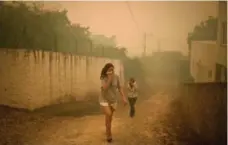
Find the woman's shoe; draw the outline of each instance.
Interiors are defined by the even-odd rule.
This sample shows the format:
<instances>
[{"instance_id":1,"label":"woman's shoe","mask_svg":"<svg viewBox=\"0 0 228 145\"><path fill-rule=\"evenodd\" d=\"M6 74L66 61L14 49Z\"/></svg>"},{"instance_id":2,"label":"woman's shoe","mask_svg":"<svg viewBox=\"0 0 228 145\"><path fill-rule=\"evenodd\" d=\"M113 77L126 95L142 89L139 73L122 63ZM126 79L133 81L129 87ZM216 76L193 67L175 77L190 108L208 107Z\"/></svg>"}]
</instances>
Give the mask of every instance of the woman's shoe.
<instances>
[{"instance_id":1,"label":"woman's shoe","mask_svg":"<svg viewBox=\"0 0 228 145\"><path fill-rule=\"evenodd\" d=\"M111 138L107 138L107 142L110 143L112 142L112 138L110 137Z\"/></svg>"},{"instance_id":2,"label":"woman's shoe","mask_svg":"<svg viewBox=\"0 0 228 145\"><path fill-rule=\"evenodd\" d=\"M106 136L107 134L106 138L107 136L107 142L110 143L112 142L112 134L110 130L106 130Z\"/></svg>"}]
</instances>

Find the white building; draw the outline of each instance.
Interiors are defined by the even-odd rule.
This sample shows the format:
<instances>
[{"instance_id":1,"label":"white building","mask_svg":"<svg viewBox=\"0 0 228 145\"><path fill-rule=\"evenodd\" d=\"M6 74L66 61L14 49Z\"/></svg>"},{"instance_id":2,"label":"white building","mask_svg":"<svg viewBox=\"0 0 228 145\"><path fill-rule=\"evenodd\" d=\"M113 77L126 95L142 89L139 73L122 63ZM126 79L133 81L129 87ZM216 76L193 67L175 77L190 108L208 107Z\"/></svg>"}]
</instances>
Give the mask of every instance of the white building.
<instances>
[{"instance_id":1,"label":"white building","mask_svg":"<svg viewBox=\"0 0 228 145\"><path fill-rule=\"evenodd\" d=\"M216 45L216 41L193 41L191 45L191 52L190 57L191 55L190 64L190 72L196 83L197 82L213 82L215 81L216 71L216 50L217 52Z\"/></svg>"},{"instance_id":2,"label":"white building","mask_svg":"<svg viewBox=\"0 0 228 145\"><path fill-rule=\"evenodd\" d=\"M218 4L218 26L217 41L195 41L191 42L190 57L190 70L191 74L195 81L196 82L226 82L227 80L227 2L223 1L223 2L219 1Z\"/></svg>"}]
</instances>

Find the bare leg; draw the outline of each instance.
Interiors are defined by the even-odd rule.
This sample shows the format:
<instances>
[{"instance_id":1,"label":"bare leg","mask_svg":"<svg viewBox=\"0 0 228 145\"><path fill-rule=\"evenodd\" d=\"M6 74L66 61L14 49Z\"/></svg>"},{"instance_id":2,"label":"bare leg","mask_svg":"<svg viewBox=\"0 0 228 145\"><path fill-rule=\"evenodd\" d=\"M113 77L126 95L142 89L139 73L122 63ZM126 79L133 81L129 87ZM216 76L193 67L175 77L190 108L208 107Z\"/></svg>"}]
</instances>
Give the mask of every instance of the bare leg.
<instances>
[{"instance_id":1,"label":"bare leg","mask_svg":"<svg viewBox=\"0 0 228 145\"><path fill-rule=\"evenodd\" d=\"M110 119L110 136L112 139L112 133L111 128L112 130L112 125L113 115L115 110L111 105L110 107L111 112Z\"/></svg>"},{"instance_id":2,"label":"bare leg","mask_svg":"<svg viewBox=\"0 0 228 145\"><path fill-rule=\"evenodd\" d=\"M113 112L112 108L109 106L103 106L103 110L105 115L105 122L106 130L107 140L108 140L112 139L111 126Z\"/></svg>"}]
</instances>

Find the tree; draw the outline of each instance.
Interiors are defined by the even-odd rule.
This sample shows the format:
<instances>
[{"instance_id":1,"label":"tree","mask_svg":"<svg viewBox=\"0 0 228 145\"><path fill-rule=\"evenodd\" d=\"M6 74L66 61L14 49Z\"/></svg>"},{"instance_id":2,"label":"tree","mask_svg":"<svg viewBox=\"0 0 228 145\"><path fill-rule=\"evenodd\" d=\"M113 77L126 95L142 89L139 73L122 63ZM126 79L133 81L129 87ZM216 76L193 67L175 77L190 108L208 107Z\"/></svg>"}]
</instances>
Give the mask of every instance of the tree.
<instances>
[{"instance_id":1,"label":"tree","mask_svg":"<svg viewBox=\"0 0 228 145\"><path fill-rule=\"evenodd\" d=\"M93 42L93 45L101 50L100 52L101 56L105 56L111 58L122 59L126 57L126 51L127 49L123 47L118 48L116 42L116 38L115 36L107 37L103 35L91 35L91 38Z\"/></svg>"},{"instance_id":2,"label":"tree","mask_svg":"<svg viewBox=\"0 0 228 145\"><path fill-rule=\"evenodd\" d=\"M123 47L122 47L118 49L120 57L122 58L126 58L127 48Z\"/></svg>"},{"instance_id":3,"label":"tree","mask_svg":"<svg viewBox=\"0 0 228 145\"><path fill-rule=\"evenodd\" d=\"M76 46L75 39L80 39L78 42L88 43L87 41L83 42L81 39L89 39L89 35L90 35L88 27L83 27L79 25L71 24L67 16L67 10L57 10L53 11L43 10L42 5L37 3L13 2L9 3L4 2L1 6L0 11L0 47L7 48L15 48L38 49L56 51L71 52L75 52ZM81 49L85 49L82 46Z\"/></svg>"},{"instance_id":4,"label":"tree","mask_svg":"<svg viewBox=\"0 0 228 145\"><path fill-rule=\"evenodd\" d=\"M187 37L188 44L192 43L190 42L196 40L196 41L211 40L216 40L217 38L217 18L215 18L211 16L210 15L206 21L202 21L200 24L195 26L193 32L192 32L188 34L188 39Z\"/></svg>"},{"instance_id":5,"label":"tree","mask_svg":"<svg viewBox=\"0 0 228 145\"><path fill-rule=\"evenodd\" d=\"M116 45L116 36L107 37L103 35L92 35L88 27L84 27L79 24L72 24L69 20L67 16L67 10L45 10L41 2L2 2L0 9L0 48L9 48L20 49L22 48L31 50L38 49L49 51L54 51L67 52L79 54L84 55L89 55L100 56L119 59L126 57L126 48L118 48Z\"/></svg>"},{"instance_id":6,"label":"tree","mask_svg":"<svg viewBox=\"0 0 228 145\"><path fill-rule=\"evenodd\" d=\"M103 35L91 35L91 39L93 40L94 45L102 45L106 47L116 47L116 40L115 36L109 37L107 37Z\"/></svg>"}]
</instances>

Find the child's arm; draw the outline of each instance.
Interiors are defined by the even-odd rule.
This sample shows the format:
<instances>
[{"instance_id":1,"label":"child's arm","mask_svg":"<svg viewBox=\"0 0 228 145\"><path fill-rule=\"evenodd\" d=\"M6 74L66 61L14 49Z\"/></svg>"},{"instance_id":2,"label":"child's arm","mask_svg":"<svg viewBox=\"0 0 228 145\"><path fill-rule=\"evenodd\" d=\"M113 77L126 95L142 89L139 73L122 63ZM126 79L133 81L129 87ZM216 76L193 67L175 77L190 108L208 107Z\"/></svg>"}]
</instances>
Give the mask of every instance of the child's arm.
<instances>
[{"instance_id":1,"label":"child's arm","mask_svg":"<svg viewBox=\"0 0 228 145\"><path fill-rule=\"evenodd\" d=\"M134 91L137 91L138 87L137 83L135 81L134 86Z\"/></svg>"},{"instance_id":2,"label":"child's arm","mask_svg":"<svg viewBox=\"0 0 228 145\"><path fill-rule=\"evenodd\" d=\"M128 81L127 86L128 91L132 91L132 89L129 84L129 83Z\"/></svg>"}]
</instances>

